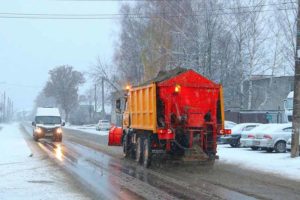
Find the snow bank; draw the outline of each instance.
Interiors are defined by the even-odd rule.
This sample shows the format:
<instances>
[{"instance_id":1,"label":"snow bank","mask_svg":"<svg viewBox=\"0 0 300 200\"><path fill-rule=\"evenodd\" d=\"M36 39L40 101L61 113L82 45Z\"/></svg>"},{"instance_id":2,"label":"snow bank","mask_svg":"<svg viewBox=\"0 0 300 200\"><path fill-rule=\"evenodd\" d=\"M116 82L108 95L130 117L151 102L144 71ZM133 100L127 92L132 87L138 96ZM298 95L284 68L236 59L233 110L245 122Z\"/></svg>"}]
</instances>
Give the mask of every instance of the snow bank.
<instances>
[{"instance_id":1,"label":"snow bank","mask_svg":"<svg viewBox=\"0 0 300 200\"><path fill-rule=\"evenodd\" d=\"M68 129L73 130L77 130L81 131L85 133L91 134L102 135L108 135L108 131L97 131L96 129L96 125L88 125L80 126L70 125L65 127Z\"/></svg>"},{"instance_id":2,"label":"snow bank","mask_svg":"<svg viewBox=\"0 0 300 200\"><path fill-rule=\"evenodd\" d=\"M228 145L218 145L218 154L220 158L220 162L241 166L241 167L257 171L260 171L274 174L284 176L284 177L296 180L300 180L300 157L296 158L291 158L289 153L268 153L264 151L254 151L249 148L232 148Z\"/></svg>"}]
</instances>

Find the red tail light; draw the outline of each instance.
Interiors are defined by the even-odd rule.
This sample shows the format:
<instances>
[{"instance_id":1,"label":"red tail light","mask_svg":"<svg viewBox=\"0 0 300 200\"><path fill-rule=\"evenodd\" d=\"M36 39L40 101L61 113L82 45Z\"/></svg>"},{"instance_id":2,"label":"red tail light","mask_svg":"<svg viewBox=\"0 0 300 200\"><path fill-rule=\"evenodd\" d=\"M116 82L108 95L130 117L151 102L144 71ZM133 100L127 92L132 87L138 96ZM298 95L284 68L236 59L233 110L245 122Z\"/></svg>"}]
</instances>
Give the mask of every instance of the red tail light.
<instances>
[{"instance_id":1,"label":"red tail light","mask_svg":"<svg viewBox=\"0 0 300 200\"><path fill-rule=\"evenodd\" d=\"M223 135L230 135L231 133L231 129L224 129L220 131L220 134Z\"/></svg>"},{"instance_id":2,"label":"red tail light","mask_svg":"<svg viewBox=\"0 0 300 200\"><path fill-rule=\"evenodd\" d=\"M272 137L270 135L266 134L263 136L265 139L272 139Z\"/></svg>"},{"instance_id":3,"label":"red tail light","mask_svg":"<svg viewBox=\"0 0 300 200\"><path fill-rule=\"evenodd\" d=\"M250 134L249 133L248 138L250 138L254 139L256 137L252 134Z\"/></svg>"}]
</instances>

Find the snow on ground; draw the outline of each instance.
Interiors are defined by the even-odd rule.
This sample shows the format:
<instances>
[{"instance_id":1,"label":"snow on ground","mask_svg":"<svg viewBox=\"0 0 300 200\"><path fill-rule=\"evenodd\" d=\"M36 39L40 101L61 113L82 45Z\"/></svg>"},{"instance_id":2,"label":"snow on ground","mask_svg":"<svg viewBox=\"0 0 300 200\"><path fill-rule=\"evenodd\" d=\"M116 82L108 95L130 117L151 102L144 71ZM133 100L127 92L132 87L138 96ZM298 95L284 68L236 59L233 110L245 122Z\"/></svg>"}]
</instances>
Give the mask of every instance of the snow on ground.
<instances>
[{"instance_id":1,"label":"snow on ground","mask_svg":"<svg viewBox=\"0 0 300 200\"><path fill-rule=\"evenodd\" d=\"M41 153L37 153L33 155L21 133L18 124L5 125L0 124L2 128L0 131L0 153L1 151L0 160L0 200L19 200L24 199L39 200L41 199L46 200L59 199L74 200L89 199L82 194L78 192L76 188L71 182L69 177L54 163L48 160L46 155Z\"/></svg>"},{"instance_id":2,"label":"snow on ground","mask_svg":"<svg viewBox=\"0 0 300 200\"><path fill-rule=\"evenodd\" d=\"M220 158L220 162L224 162L230 164L237 165L241 167L257 171L260 171L280 175L284 177L296 180L300 180L300 157L296 158L291 158L289 153L268 153L265 151L254 151L249 148L232 148L228 145L218 145L218 154Z\"/></svg>"},{"instance_id":3,"label":"snow on ground","mask_svg":"<svg viewBox=\"0 0 300 200\"><path fill-rule=\"evenodd\" d=\"M65 127L68 129L75 130L79 130L84 132L87 133L99 135L108 135L108 131L97 131L96 129L96 125L86 125L80 126L70 125Z\"/></svg>"}]
</instances>

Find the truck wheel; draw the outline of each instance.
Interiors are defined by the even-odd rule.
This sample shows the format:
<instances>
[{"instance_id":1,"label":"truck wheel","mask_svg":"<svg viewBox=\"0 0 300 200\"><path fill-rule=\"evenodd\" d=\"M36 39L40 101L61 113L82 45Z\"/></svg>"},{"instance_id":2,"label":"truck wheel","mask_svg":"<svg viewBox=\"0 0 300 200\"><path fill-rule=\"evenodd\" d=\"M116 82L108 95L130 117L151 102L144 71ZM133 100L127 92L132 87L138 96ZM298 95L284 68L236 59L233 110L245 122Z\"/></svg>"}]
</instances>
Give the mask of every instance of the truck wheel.
<instances>
[{"instance_id":1,"label":"truck wheel","mask_svg":"<svg viewBox=\"0 0 300 200\"><path fill-rule=\"evenodd\" d=\"M128 138L127 133L123 138L123 154L125 158L128 158L130 154L129 155L128 144Z\"/></svg>"},{"instance_id":2,"label":"truck wheel","mask_svg":"<svg viewBox=\"0 0 300 200\"><path fill-rule=\"evenodd\" d=\"M286 151L286 143L283 141L278 141L275 145L275 151L278 153L285 153Z\"/></svg>"},{"instance_id":3,"label":"truck wheel","mask_svg":"<svg viewBox=\"0 0 300 200\"><path fill-rule=\"evenodd\" d=\"M138 137L137 139L136 148L135 155L136 153L135 158L135 160L136 162L141 164L143 160L142 158L143 148L143 142L141 137Z\"/></svg>"},{"instance_id":4,"label":"truck wheel","mask_svg":"<svg viewBox=\"0 0 300 200\"><path fill-rule=\"evenodd\" d=\"M151 153L152 155L151 149L149 137L148 137L144 139L143 144L143 165L146 169L147 168L151 165Z\"/></svg>"}]
</instances>

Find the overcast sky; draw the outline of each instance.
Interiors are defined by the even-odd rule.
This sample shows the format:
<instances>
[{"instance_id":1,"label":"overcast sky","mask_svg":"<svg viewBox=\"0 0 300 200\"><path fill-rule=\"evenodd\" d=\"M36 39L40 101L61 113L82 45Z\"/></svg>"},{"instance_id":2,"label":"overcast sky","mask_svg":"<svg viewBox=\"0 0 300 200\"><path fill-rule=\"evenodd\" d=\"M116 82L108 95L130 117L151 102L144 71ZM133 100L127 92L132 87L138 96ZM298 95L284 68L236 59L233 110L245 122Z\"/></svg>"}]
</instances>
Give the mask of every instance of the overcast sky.
<instances>
[{"instance_id":1,"label":"overcast sky","mask_svg":"<svg viewBox=\"0 0 300 200\"><path fill-rule=\"evenodd\" d=\"M119 24L117 20L55 20L51 19L47 20L43 19L7 19L1 18L4 14L0 14L0 92L6 91L7 95L13 99L16 109L19 110L25 109L30 110L34 104L34 100L38 93L43 87L48 78L48 71L54 67L64 64L68 64L73 66L78 70L83 71L87 71L98 56L107 62L111 62L114 47L118 34L118 28ZM77 14L95 14L118 13L120 3L116 1L59 1L51 0L47 1L39 0L0 0L1 4L0 9L0 13L12 13Z\"/></svg>"}]
</instances>

